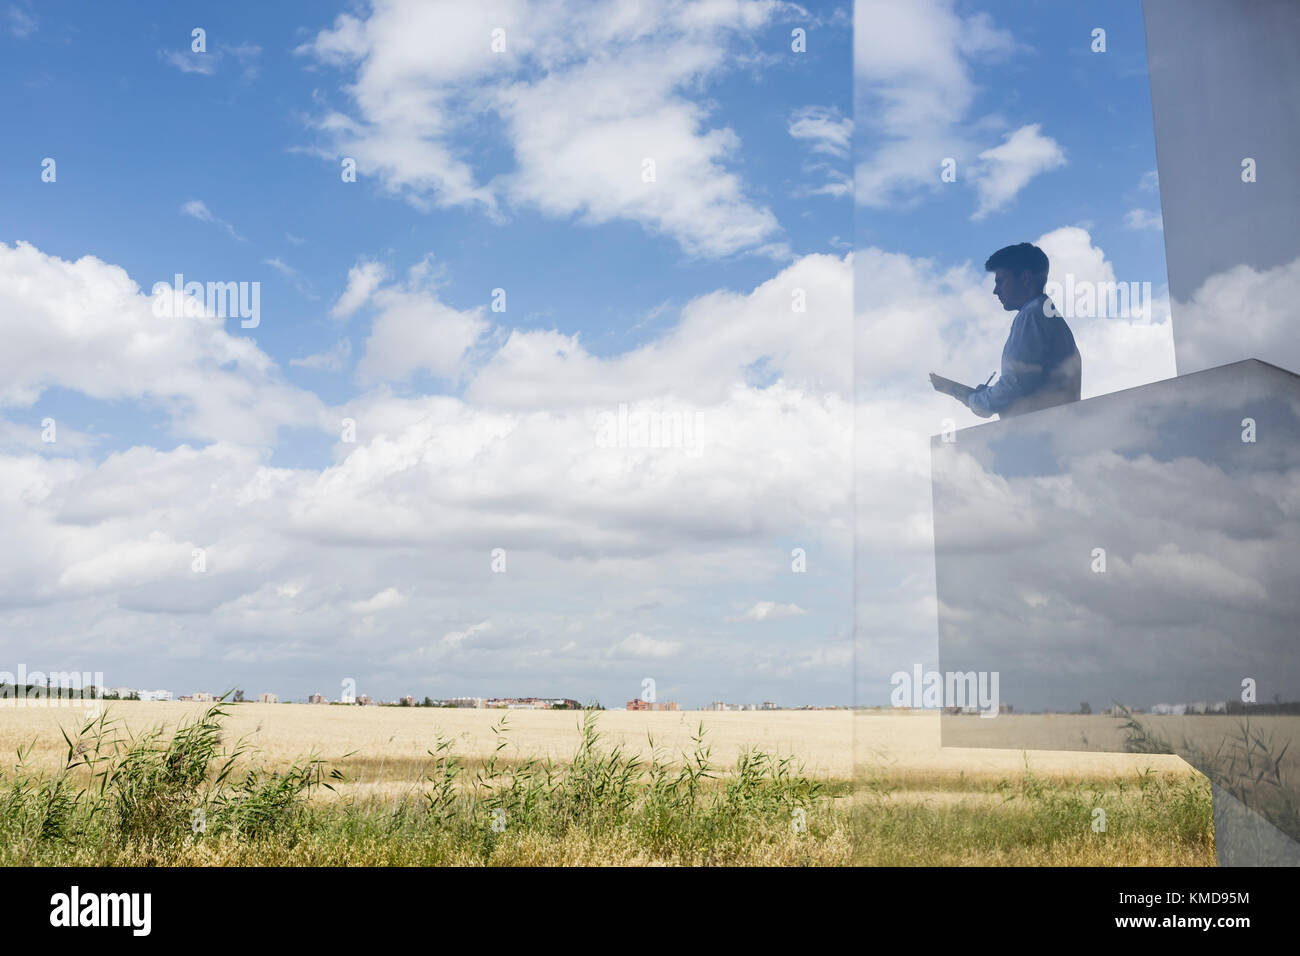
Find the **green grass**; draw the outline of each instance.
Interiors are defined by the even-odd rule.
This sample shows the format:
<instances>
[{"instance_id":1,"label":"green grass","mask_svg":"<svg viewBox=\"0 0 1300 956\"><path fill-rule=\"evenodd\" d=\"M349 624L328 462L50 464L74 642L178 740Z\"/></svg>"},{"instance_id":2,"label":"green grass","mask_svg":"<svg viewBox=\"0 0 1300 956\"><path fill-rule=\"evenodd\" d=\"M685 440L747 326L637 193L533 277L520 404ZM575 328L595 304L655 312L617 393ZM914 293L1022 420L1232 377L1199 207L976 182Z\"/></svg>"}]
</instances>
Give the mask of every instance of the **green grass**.
<instances>
[{"instance_id":1,"label":"green grass","mask_svg":"<svg viewBox=\"0 0 1300 956\"><path fill-rule=\"evenodd\" d=\"M1289 773L1286 758L1291 742L1289 738L1279 739L1275 731L1267 731L1248 717L1238 719L1234 733L1224 735L1211 750L1207 741L1195 741L1184 735L1181 745L1176 746L1147 727L1126 707L1123 712L1126 747L1130 752L1151 753L1176 753L1243 804L1286 833L1300 833L1300 804L1295 797L1299 788Z\"/></svg>"},{"instance_id":2,"label":"green grass","mask_svg":"<svg viewBox=\"0 0 1300 956\"><path fill-rule=\"evenodd\" d=\"M1164 777L1148 770L1129 779L1104 778L1073 780L1041 779L1028 770L1020 777L990 782L949 776L931 790L932 800L904 799L918 790L884 776L869 779L860 784L854 815L854 865L1085 865L1212 866L1216 864L1210 789L1207 779L1197 776Z\"/></svg>"}]
</instances>

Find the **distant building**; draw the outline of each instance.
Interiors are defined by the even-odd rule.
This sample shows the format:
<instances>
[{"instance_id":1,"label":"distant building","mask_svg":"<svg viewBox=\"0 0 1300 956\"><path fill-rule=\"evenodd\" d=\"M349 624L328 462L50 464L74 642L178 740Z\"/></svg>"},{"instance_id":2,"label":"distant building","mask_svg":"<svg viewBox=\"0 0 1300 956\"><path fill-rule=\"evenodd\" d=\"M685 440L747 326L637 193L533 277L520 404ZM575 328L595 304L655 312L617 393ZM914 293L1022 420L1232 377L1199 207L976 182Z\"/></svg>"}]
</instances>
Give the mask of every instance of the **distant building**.
<instances>
[{"instance_id":1,"label":"distant building","mask_svg":"<svg viewBox=\"0 0 1300 956\"><path fill-rule=\"evenodd\" d=\"M680 710L679 704L674 701L658 702L649 702L637 699L627 701L626 708L629 711L676 711Z\"/></svg>"},{"instance_id":2,"label":"distant building","mask_svg":"<svg viewBox=\"0 0 1300 956\"><path fill-rule=\"evenodd\" d=\"M325 696L319 693L313 693L308 699L308 704L328 704L329 702Z\"/></svg>"},{"instance_id":3,"label":"distant building","mask_svg":"<svg viewBox=\"0 0 1300 956\"><path fill-rule=\"evenodd\" d=\"M262 693L258 699L259 703L268 704L275 704L279 702L278 696L273 693Z\"/></svg>"},{"instance_id":4,"label":"distant building","mask_svg":"<svg viewBox=\"0 0 1300 956\"><path fill-rule=\"evenodd\" d=\"M355 698L355 704L362 706L370 706L374 704L374 702L370 696L362 693Z\"/></svg>"},{"instance_id":5,"label":"distant building","mask_svg":"<svg viewBox=\"0 0 1300 956\"><path fill-rule=\"evenodd\" d=\"M213 694L206 692L196 692L190 696L190 699L195 702L213 702L215 698Z\"/></svg>"},{"instance_id":6,"label":"distant building","mask_svg":"<svg viewBox=\"0 0 1300 956\"><path fill-rule=\"evenodd\" d=\"M581 709L581 705L576 700L565 698L547 698L526 697L522 698L490 698L477 705L488 708L498 708L532 710L559 709Z\"/></svg>"},{"instance_id":7,"label":"distant building","mask_svg":"<svg viewBox=\"0 0 1300 956\"><path fill-rule=\"evenodd\" d=\"M774 702L770 701L764 701L761 706L761 709L766 711L769 710L776 710L780 709Z\"/></svg>"}]
</instances>

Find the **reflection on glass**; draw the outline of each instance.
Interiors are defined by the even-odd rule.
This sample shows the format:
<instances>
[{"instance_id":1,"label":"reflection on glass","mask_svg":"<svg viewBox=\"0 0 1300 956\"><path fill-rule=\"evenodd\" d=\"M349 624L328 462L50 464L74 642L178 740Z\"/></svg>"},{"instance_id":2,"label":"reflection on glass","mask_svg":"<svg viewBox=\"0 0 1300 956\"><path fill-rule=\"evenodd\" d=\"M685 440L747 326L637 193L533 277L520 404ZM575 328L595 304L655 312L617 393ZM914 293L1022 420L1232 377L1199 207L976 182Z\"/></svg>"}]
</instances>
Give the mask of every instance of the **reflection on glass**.
<instances>
[{"instance_id":1,"label":"reflection on glass","mask_svg":"<svg viewBox=\"0 0 1300 956\"><path fill-rule=\"evenodd\" d=\"M1033 749L1176 752L1214 783L1221 863L1245 833L1256 845L1241 861L1288 858L1300 836L1300 746L1292 745L1300 728L1300 586L1300 376L1251 360L933 438L932 442L936 562L943 745Z\"/></svg>"}]
</instances>

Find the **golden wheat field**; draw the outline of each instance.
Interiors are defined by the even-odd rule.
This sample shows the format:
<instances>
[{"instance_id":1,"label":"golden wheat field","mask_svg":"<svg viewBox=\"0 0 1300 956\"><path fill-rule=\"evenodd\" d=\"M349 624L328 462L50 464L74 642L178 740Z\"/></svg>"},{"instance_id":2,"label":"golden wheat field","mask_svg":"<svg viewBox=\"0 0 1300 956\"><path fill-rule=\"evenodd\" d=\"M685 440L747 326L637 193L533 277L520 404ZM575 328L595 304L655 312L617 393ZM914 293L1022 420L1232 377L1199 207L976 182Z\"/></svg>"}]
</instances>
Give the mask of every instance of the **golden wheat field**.
<instances>
[{"instance_id":1,"label":"golden wheat field","mask_svg":"<svg viewBox=\"0 0 1300 956\"><path fill-rule=\"evenodd\" d=\"M158 730L165 745L180 725L211 727L216 751L199 742L163 760L159 742L133 747L90 791L84 760L62 771L87 717L85 709L0 705L0 746L12 755L0 770L10 797L0 858L13 864L164 865L572 865L578 863L725 865L1214 865L1214 845L1208 783L1174 755L942 748L937 714L905 711L587 712L242 704L223 705L214 724L212 705L180 702L105 702L105 715L87 750ZM181 773L211 774L236 749L242 756L221 792L177 791L172 778ZM210 837L189 839L190 817L199 805L214 816ZM311 757L331 772L324 787L306 786L301 767ZM508 806L512 826L498 838L488 818ZM54 783L32 787L37 780L63 780L88 799L82 805ZM1110 827L1101 835L1091 825L1098 806L1107 812ZM1110 732L1111 724L1093 717L1088 733ZM791 805L806 813L803 830L794 826ZM202 756L188 771L183 754Z\"/></svg>"},{"instance_id":2,"label":"golden wheat field","mask_svg":"<svg viewBox=\"0 0 1300 956\"><path fill-rule=\"evenodd\" d=\"M1039 776L1061 779L1127 777L1149 768L1172 775L1192 774L1191 768L1178 757L1108 753L941 748L939 718L931 712L841 710L753 712L600 712L598 724L605 747L620 745L649 759L652 738L662 757L675 758L694 749L692 738L702 724L714 764L731 765L744 746L798 758L808 776L829 782L884 775L905 784L901 797L913 790L918 799L940 789L943 778L1002 779L1032 771ZM285 766L312 753L345 771L346 779L333 793L384 797L417 785L431 764L429 754L439 735L455 739L455 752L471 762L489 757L503 738L506 742L503 758L548 757L564 763L579 743L582 715L578 712L335 706L245 703L229 706L224 725L227 746L245 740L263 767ZM52 770L63 764L67 748L59 729L74 734L86 717L83 708L17 706L0 702L0 749L6 766L15 762L17 748L31 746L28 767ZM199 715L208 705L198 703L114 701L104 703L108 714L135 735L160 725L173 730L179 722ZM1106 718L1085 718L1104 728ZM505 718L504 736L493 733Z\"/></svg>"}]
</instances>

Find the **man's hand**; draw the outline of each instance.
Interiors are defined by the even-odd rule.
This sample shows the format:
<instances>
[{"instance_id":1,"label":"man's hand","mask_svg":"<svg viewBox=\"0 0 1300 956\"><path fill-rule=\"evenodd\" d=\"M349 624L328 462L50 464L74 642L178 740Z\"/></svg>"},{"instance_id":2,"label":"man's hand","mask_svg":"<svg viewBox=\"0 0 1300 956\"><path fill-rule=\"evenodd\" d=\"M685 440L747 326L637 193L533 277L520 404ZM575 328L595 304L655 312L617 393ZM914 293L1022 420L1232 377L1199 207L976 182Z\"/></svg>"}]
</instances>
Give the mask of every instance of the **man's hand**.
<instances>
[{"instance_id":1,"label":"man's hand","mask_svg":"<svg viewBox=\"0 0 1300 956\"><path fill-rule=\"evenodd\" d=\"M975 414L982 418L990 418L994 413L990 411L985 411L978 407L972 407L967 399L966 401L967 407ZM971 394L976 395L982 392L989 390L989 384L982 384L977 386L972 390Z\"/></svg>"},{"instance_id":2,"label":"man's hand","mask_svg":"<svg viewBox=\"0 0 1300 956\"><path fill-rule=\"evenodd\" d=\"M930 381L935 390L948 395L964 403L974 391L970 387L930 372Z\"/></svg>"}]
</instances>

